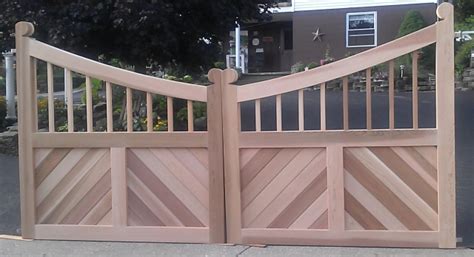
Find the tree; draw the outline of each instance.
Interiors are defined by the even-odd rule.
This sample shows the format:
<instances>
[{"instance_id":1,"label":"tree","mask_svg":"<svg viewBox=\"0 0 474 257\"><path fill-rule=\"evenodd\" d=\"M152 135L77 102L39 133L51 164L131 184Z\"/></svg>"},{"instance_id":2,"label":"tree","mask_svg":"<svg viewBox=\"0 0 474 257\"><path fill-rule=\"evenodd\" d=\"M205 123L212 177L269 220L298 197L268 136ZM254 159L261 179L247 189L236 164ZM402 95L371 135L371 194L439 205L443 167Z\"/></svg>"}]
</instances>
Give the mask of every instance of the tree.
<instances>
[{"instance_id":1,"label":"tree","mask_svg":"<svg viewBox=\"0 0 474 257\"><path fill-rule=\"evenodd\" d=\"M110 0L0 0L3 9L0 15L1 51L14 47L14 40L11 36L16 22L22 20L33 22L36 27L35 37L48 43L90 58L97 58L100 54L106 59L117 58L142 68L154 62L164 65L174 63L189 69L196 69L216 61L229 30L233 29L236 21L269 19L269 8L274 6L275 0L261 0L257 2L252 0Z\"/></svg>"},{"instance_id":2,"label":"tree","mask_svg":"<svg viewBox=\"0 0 474 257\"><path fill-rule=\"evenodd\" d=\"M406 13L406 14L401 24L399 29L398 36L396 37L401 37L421 29L422 28L426 26L426 23L423 17L419 11L411 10Z\"/></svg>"},{"instance_id":3,"label":"tree","mask_svg":"<svg viewBox=\"0 0 474 257\"><path fill-rule=\"evenodd\" d=\"M462 22L466 19L473 15L474 15L474 1L470 0L456 0L453 2L455 9L455 17L457 22Z\"/></svg>"},{"instance_id":4,"label":"tree","mask_svg":"<svg viewBox=\"0 0 474 257\"><path fill-rule=\"evenodd\" d=\"M427 24L419 11L411 10L406 13L401 23L397 37L401 37L417 31L427 26ZM435 59L435 50L434 46L427 46L421 50L421 55L419 60L421 68L426 70L430 72L434 71ZM411 70L411 55L406 55L399 58L398 65L402 64L408 69L406 70Z\"/></svg>"}]
</instances>

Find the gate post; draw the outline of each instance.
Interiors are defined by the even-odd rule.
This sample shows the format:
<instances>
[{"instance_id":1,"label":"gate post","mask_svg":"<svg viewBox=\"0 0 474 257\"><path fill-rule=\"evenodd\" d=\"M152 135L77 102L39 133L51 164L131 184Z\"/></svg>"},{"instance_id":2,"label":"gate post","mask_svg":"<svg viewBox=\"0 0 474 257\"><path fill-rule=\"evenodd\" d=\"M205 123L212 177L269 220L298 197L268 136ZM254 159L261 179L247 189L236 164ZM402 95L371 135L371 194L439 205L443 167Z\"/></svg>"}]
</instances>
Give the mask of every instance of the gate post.
<instances>
[{"instance_id":1,"label":"gate post","mask_svg":"<svg viewBox=\"0 0 474 257\"><path fill-rule=\"evenodd\" d=\"M231 84L238 80L238 75L236 71L232 69L227 69L221 72L222 94L222 110L224 157L224 176L225 200L226 234L228 243L241 243L241 202L240 195L241 191L240 182L240 166L239 145L240 121L238 104L237 99L237 87Z\"/></svg>"},{"instance_id":2,"label":"gate post","mask_svg":"<svg viewBox=\"0 0 474 257\"><path fill-rule=\"evenodd\" d=\"M32 134L35 127L33 121L36 121L35 117L33 103L35 103L35 97L33 81L33 63L29 54L29 37L34 33L34 27L31 23L25 22L18 22L15 26L15 30L17 65L17 84L18 106L18 120L19 142L19 164L20 186L21 214L21 230L23 238L34 238L35 214L35 196L34 167L33 168L34 159L32 145Z\"/></svg>"},{"instance_id":3,"label":"gate post","mask_svg":"<svg viewBox=\"0 0 474 257\"><path fill-rule=\"evenodd\" d=\"M209 181L209 243L226 243L225 228L225 212L224 177L224 167L223 122L222 103L223 71L219 69L211 69L208 73L208 78L213 84L207 88L207 116L208 138Z\"/></svg>"},{"instance_id":4,"label":"gate post","mask_svg":"<svg viewBox=\"0 0 474 257\"><path fill-rule=\"evenodd\" d=\"M436 100L436 118L438 134L438 149L437 154L438 176L438 202L439 248L456 248L456 206L455 202L456 198L455 185L455 139L454 132L455 126L454 99L455 95L454 80L454 39L453 16L453 5L446 3L442 3L437 10L437 14L440 20L437 24L436 31Z\"/></svg>"}]
</instances>

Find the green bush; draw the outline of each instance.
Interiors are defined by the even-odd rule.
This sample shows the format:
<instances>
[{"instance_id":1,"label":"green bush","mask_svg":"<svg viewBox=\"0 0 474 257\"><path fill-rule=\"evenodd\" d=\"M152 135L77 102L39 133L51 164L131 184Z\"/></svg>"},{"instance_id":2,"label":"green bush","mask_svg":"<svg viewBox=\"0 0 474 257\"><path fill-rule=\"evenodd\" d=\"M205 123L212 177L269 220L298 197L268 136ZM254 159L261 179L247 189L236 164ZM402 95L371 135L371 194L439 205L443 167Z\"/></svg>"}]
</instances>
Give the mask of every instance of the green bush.
<instances>
[{"instance_id":1,"label":"green bush","mask_svg":"<svg viewBox=\"0 0 474 257\"><path fill-rule=\"evenodd\" d=\"M67 130L67 107L64 102L58 99L54 99L54 103L55 125L56 131L62 132ZM39 98L37 102L38 118L38 126L40 129L44 128L48 128L48 121L49 123L48 114L49 116L48 107L48 98Z\"/></svg>"},{"instance_id":2,"label":"green bush","mask_svg":"<svg viewBox=\"0 0 474 257\"><path fill-rule=\"evenodd\" d=\"M422 28L426 27L426 25L427 25L420 12L413 10L409 10L406 14L403 19L398 32L398 37L401 37L421 29Z\"/></svg>"},{"instance_id":3,"label":"green bush","mask_svg":"<svg viewBox=\"0 0 474 257\"><path fill-rule=\"evenodd\" d=\"M91 79L92 99L93 105L96 105L100 100L99 92L101 88L102 84L101 80L100 80L93 78ZM84 104L86 104L87 100L86 99L86 91L84 91L81 96L81 102ZM86 87L85 82L80 85L80 88L85 88Z\"/></svg>"},{"instance_id":4,"label":"green bush","mask_svg":"<svg viewBox=\"0 0 474 257\"><path fill-rule=\"evenodd\" d=\"M459 47L455 55L455 65L456 71L459 75L460 74L464 71L465 68L469 66L470 62L471 50L474 49L474 40L472 40L464 43Z\"/></svg>"},{"instance_id":5,"label":"green bush","mask_svg":"<svg viewBox=\"0 0 474 257\"><path fill-rule=\"evenodd\" d=\"M427 26L426 22L420 12L413 10L409 10L406 14L403 19L398 32L397 38L402 37L409 34L417 31ZM424 70L430 72L434 72L435 60L435 49L433 45L426 47L421 49L419 62L420 70ZM407 71L407 75L411 72L412 62L411 56L409 53L408 55L402 56L398 58L396 63L399 68L401 64L405 66L405 71Z\"/></svg>"},{"instance_id":6,"label":"green bush","mask_svg":"<svg viewBox=\"0 0 474 257\"><path fill-rule=\"evenodd\" d=\"M214 63L214 67L220 69L224 69L226 68L226 64L224 62L220 61Z\"/></svg>"},{"instance_id":7,"label":"green bush","mask_svg":"<svg viewBox=\"0 0 474 257\"><path fill-rule=\"evenodd\" d=\"M291 73L296 73L304 71L305 67L304 63L300 61L296 63L291 66Z\"/></svg>"},{"instance_id":8,"label":"green bush","mask_svg":"<svg viewBox=\"0 0 474 257\"><path fill-rule=\"evenodd\" d=\"M5 95L6 91L6 87L5 78L2 76L0 76L0 95Z\"/></svg>"},{"instance_id":9,"label":"green bush","mask_svg":"<svg viewBox=\"0 0 474 257\"><path fill-rule=\"evenodd\" d=\"M6 123L5 119L6 113L6 108L7 110L6 104L6 100L4 96L0 96L0 131L3 131L5 129Z\"/></svg>"},{"instance_id":10,"label":"green bush","mask_svg":"<svg viewBox=\"0 0 474 257\"><path fill-rule=\"evenodd\" d=\"M318 65L318 64L314 62L309 63L306 67L309 69L313 69L319 66Z\"/></svg>"}]
</instances>

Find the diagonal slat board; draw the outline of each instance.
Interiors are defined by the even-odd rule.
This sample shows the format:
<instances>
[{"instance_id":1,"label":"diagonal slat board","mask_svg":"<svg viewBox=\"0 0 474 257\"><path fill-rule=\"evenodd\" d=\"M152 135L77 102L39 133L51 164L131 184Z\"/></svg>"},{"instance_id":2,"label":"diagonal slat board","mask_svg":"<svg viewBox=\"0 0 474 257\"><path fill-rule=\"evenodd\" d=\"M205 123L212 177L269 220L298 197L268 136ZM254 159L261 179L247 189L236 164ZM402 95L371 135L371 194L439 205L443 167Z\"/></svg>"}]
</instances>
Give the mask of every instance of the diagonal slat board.
<instances>
[{"instance_id":1,"label":"diagonal slat board","mask_svg":"<svg viewBox=\"0 0 474 257\"><path fill-rule=\"evenodd\" d=\"M298 149L241 149L241 164L241 179L245 185L242 185L242 220L244 228L275 228L322 229L327 228L327 192L326 151L322 148L310 148Z\"/></svg>"},{"instance_id":2,"label":"diagonal slat board","mask_svg":"<svg viewBox=\"0 0 474 257\"><path fill-rule=\"evenodd\" d=\"M41 149L35 149L35 175L37 215L37 222L41 224L49 224L96 225L100 223L104 225L110 224L110 220L103 219L110 211L112 207L111 200L111 195L110 154L108 149L90 149L84 148L70 149L66 148L48 149L43 148Z\"/></svg>"},{"instance_id":3,"label":"diagonal slat board","mask_svg":"<svg viewBox=\"0 0 474 257\"><path fill-rule=\"evenodd\" d=\"M435 157L436 147L357 147L344 149L344 154L345 216L346 229L353 230L392 230L396 231L411 230L436 231L438 227L437 220L438 207L437 202L438 194L432 183L436 183L435 177L437 172L434 163L436 163Z\"/></svg>"},{"instance_id":4,"label":"diagonal slat board","mask_svg":"<svg viewBox=\"0 0 474 257\"><path fill-rule=\"evenodd\" d=\"M165 148L132 148L127 150L128 196L128 226L162 226L185 227L205 227L209 225L209 201L207 153L207 149Z\"/></svg>"}]
</instances>

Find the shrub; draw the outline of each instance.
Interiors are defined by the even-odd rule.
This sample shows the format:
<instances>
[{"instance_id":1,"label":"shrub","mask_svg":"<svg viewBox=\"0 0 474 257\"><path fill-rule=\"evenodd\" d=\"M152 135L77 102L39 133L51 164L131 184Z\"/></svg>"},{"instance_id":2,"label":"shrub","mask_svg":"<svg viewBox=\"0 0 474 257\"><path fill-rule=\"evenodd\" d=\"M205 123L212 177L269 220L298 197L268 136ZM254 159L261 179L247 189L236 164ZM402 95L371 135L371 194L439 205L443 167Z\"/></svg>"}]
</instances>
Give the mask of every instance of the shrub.
<instances>
[{"instance_id":1,"label":"shrub","mask_svg":"<svg viewBox=\"0 0 474 257\"><path fill-rule=\"evenodd\" d=\"M220 61L214 63L214 67L220 69L224 69L226 68L226 64L224 62Z\"/></svg>"},{"instance_id":2,"label":"shrub","mask_svg":"<svg viewBox=\"0 0 474 257\"><path fill-rule=\"evenodd\" d=\"M6 100L4 96L0 96L0 131L3 131L5 129L6 123L5 119L6 115Z\"/></svg>"},{"instance_id":3,"label":"shrub","mask_svg":"<svg viewBox=\"0 0 474 257\"><path fill-rule=\"evenodd\" d=\"M455 55L455 63L456 71L459 75L460 74L464 71L465 68L469 66L470 62L471 50L474 49L474 40L472 40L464 43L460 46Z\"/></svg>"},{"instance_id":4,"label":"shrub","mask_svg":"<svg viewBox=\"0 0 474 257\"><path fill-rule=\"evenodd\" d=\"M91 79L92 99L93 105L96 105L100 100L99 92L101 88L101 84L102 84L101 80L100 80L93 78ZM86 104L86 92L85 90L81 96L81 102L84 104ZM85 82L80 85L80 88L85 88L86 87Z\"/></svg>"},{"instance_id":5,"label":"shrub","mask_svg":"<svg viewBox=\"0 0 474 257\"><path fill-rule=\"evenodd\" d=\"M55 98L54 102L55 124L56 131L67 131L67 108L63 101ZM38 126L41 130L41 128L48 128L48 121L49 123L48 117L49 113L48 112L48 98L41 98L37 100L38 118Z\"/></svg>"},{"instance_id":6,"label":"shrub","mask_svg":"<svg viewBox=\"0 0 474 257\"><path fill-rule=\"evenodd\" d=\"M427 26L427 25L423 17L419 11L411 10L406 13L403 19L398 32L397 38L402 37L409 34L417 31ZM419 62L419 66L420 70L430 72L434 72L435 60L435 51L434 44L421 49L420 53ZM410 54L399 57L396 62L396 66L404 65L405 67L406 75L411 74L412 58Z\"/></svg>"},{"instance_id":7,"label":"shrub","mask_svg":"<svg viewBox=\"0 0 474 257\"><path fill-rule=\"evenodd\" d=\"M319 66L318 65L318 64L314 62L309 63L306 67L309 69L313 69Z\"/></svg>"},{"instance_id":8,"label":"shrub","mask_svg":"<svg viewBox=\"0 0 474 257\"><path fill-rule=\"evenodd\" d=\"M6 93L6 85L5 78L2 76L0 76L0 95L5 95Z\"/></svg>"},{"instance_id":9,"label":"shrub","mask_svg":"<svg viewBox=\"0 0 474 257\"><path fill-rule=\"evenodd\" d=\"M304 71L305 67L304 63L300 61L296 63L291 66L291 73L296 73Z\"/></svg>"},{"instance_id":10,"label":"shrub","mask_svg":"<svg viewBox=\"0 0 474 257\"><path fill-rule=\"evenodd\" d=\"M406 14L403 19L398 32L398 37L401 37L416 31L419 30L427 25L420 12L415 10L411 10L406 13Z\"/></svg>"}]
</instances>

